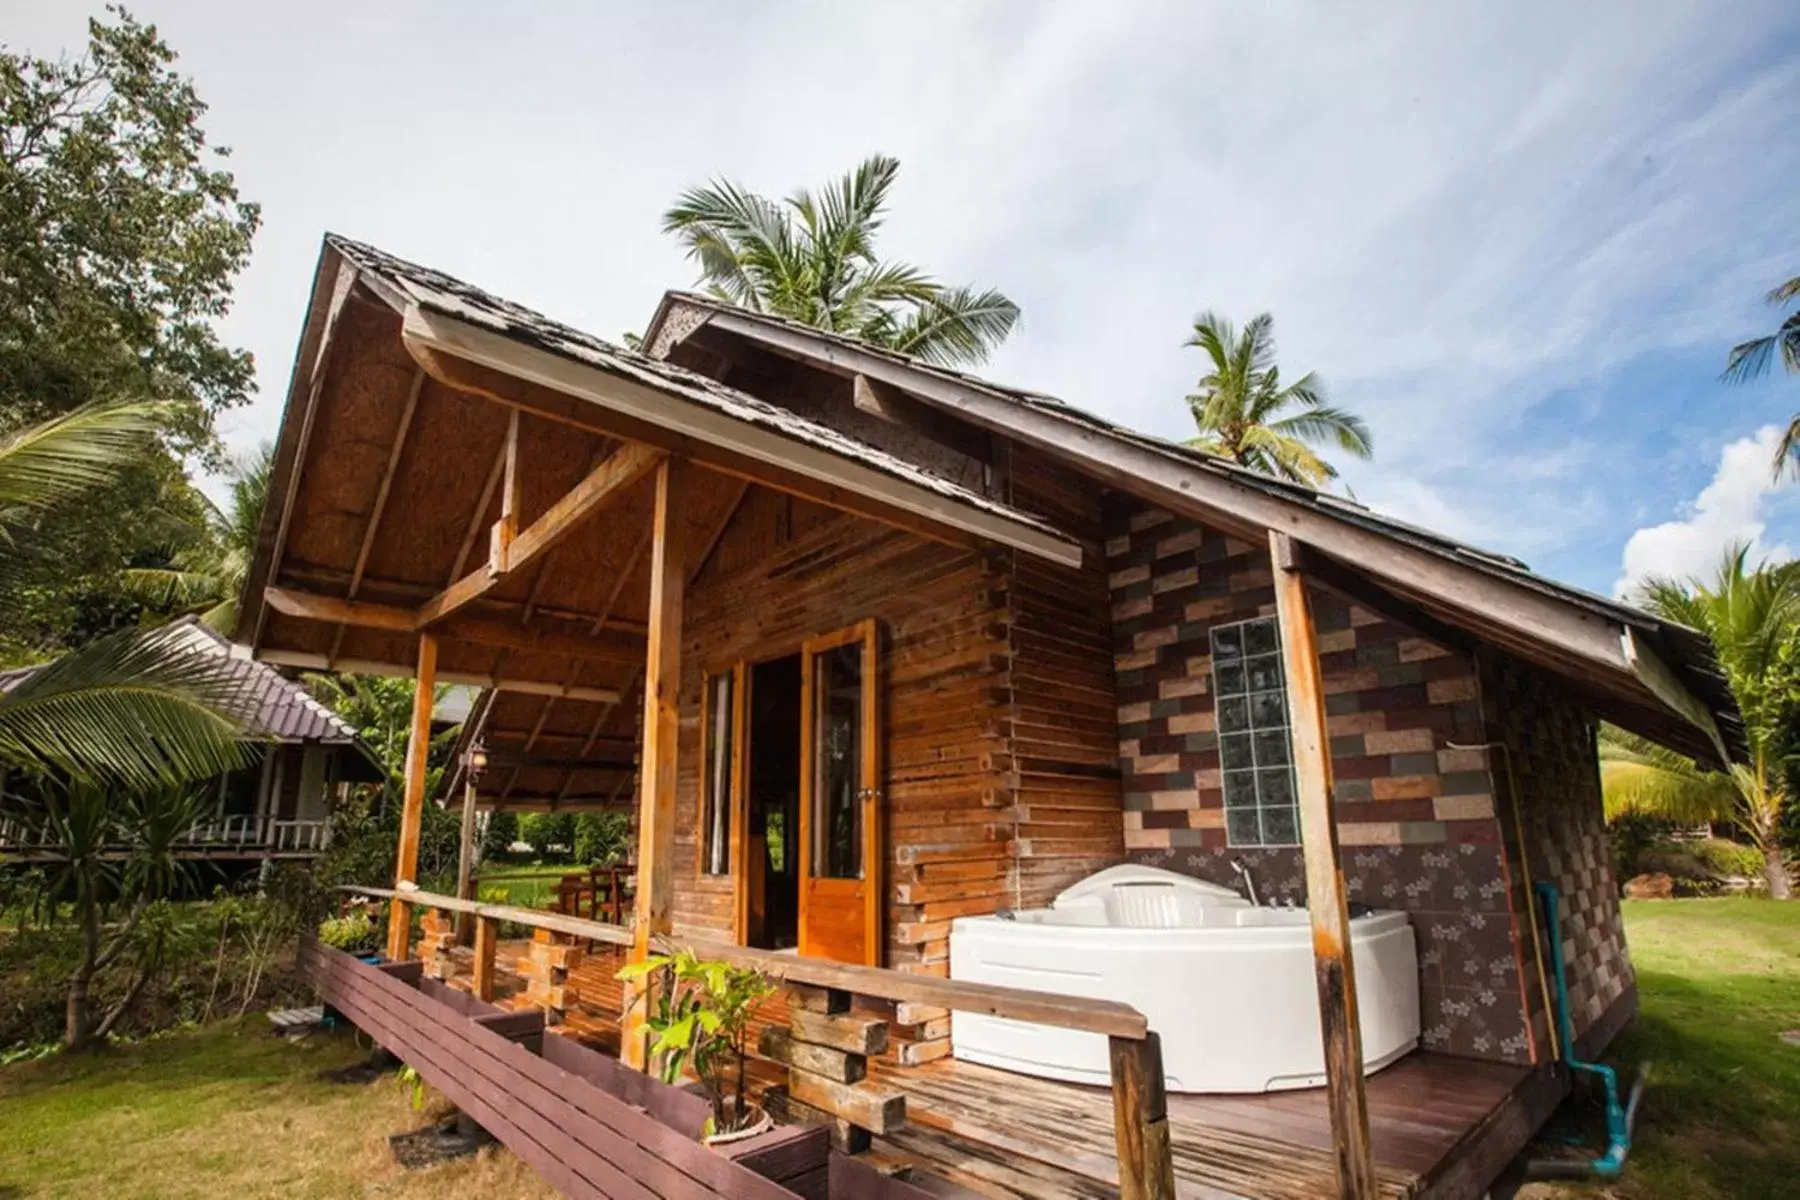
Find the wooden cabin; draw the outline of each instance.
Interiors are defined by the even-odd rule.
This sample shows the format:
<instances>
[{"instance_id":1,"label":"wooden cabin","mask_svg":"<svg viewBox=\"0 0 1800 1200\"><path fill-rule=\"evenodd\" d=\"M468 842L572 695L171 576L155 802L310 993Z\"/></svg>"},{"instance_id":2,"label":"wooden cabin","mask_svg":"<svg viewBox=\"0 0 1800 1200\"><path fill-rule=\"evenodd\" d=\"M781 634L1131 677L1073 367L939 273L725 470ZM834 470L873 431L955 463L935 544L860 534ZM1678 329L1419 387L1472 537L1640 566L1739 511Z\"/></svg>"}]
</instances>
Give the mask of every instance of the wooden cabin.
<instances>
[{"instance_id":1,"label":"wooden cabin","mask_svg":"<svg viewBox=\"0 0 1800 1200\"><path fill-rule=\"evenodd\" d=\"M332 817L352 784L380 781L383 771L355 730L293 680L260 662L232 663L229 672L239 687L237 702L244 728L258 740L254 763L201 783L213 800L208 817L176 839L180 857L250 865L271 860L313 860L330 845ZM53 854L36 788L25 776L0 774L0 862L34 862ZM225 659L233 651L229 640L192 615L170 625L167 634L187 654ZM10 691L41 668L33 667L0 672L0 691Z\"/></svg>"},{"instance_id":2,"label":"wooden cabin","mask_svg":"<svg viewBox=\"0 0 1800 1200\"><path fill-rule=\"evenodd\" d=\"M692 294L666 295L635 354L370 246L327 237L295 368L240 637L258 659L314 669L401 674L492 689L473 804L493 809L627 808L639 831L638 949L663 933L942 976L955 918L1037 906L1108 865L1144 862L1228 885L1241 858L1269 898L1310 904L1316 929L1341 937L1322 1027L1340 1034L1345 903L1409 912L1419 944L1422 1052L1548 1080L1555 1069L1548 973L1531 884L1554 881L1569 912L1561 931L1580 1051L1594 1056L1634 1013L1635 995L1602 816L1594 731L1606 719L1711 763L1743 756L1743 729L1703 636L1358 505L1113 425L1078 408ZM950 1054L948 1014L928 1010L899 1032L898 1063L920 1067ZM1333 1068L1333 1128L1369 1122L1345 1058ZM1545 1114L1537 1110L1471 1173L1485 1186ZM1253 691L1279 718L1247 729Z\"/></svg>"}]
</instances>

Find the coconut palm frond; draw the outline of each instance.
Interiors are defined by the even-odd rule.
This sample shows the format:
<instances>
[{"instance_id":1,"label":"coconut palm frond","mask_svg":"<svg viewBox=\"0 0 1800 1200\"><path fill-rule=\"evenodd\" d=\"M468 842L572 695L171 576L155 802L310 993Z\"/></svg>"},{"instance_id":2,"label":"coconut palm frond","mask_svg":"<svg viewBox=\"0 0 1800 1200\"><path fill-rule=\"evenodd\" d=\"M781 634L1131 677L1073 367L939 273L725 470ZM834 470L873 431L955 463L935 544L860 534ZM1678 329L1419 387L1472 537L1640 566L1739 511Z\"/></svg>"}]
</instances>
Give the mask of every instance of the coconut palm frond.
<instances>
[{"instance_id":1,"label":"coconut palm frond","mask_svg":"<svg viewBox=\"0 0 1800 1200\"><path fill-rule=\"evenodd\" d=\"M997 291L945 287L914 265L879 260L874 244L900 164L893 157L873 156L820 190L801 189L778 203L721 179L683 193L663 217L663 230L677 237L700 267L701 285L710 297L754 311L765 312L947 366L982 362L1017 323L1018 307Z\"/></svg>"},{"instance_id":2,"label":"coconut palm frond","mask_svg":"<svg viewBox=\"0 0 1800 1200\"><path fill-rule=\"evenodd\" d=\"M184 611L196 605L214 602L217 598L217 578L210 572L172 566L159 568L129 568L119 573L118 582L124 594L160 611Z\"/></svg>"},{"instance_id":3,"label":"coconut palm frond","mask_svg":"<svg viewBox=\"0 0 1800 1200\"><path fill-rule=\"evenodd\" d=\"M1318 404L1308 411L1271 422L1268 427L1276 432L1307 442L1335 441L1340 449L1362 459L1369 459L1373 453L1372 438L1364 421L1358 416L1344 409Z\"/></svg>"},{"instance_id":4,"label":"coconut palm frond","mask_svg":"<svg viewBox=\"0 0 1800 1200\"><path fill-rule=\"evenodd\" d=\"M164 406L154 403L92 403L65 414L16 431L0 439L0 511L42 511L110 482L139 454L165 418Z\"/></svg>"},{"instance_id":5,"label":"coconut palm frond","mask_svg":"<svg viewBox=\"0 0 1800 1200\"><path fill-rule=\"evenodd\" d=\"M78 781L97 784L114 783L145 789L213 776L247 764L251 754L242 720L231 715L245 711L244 683L226 657L192 652L180 626L143 633L131 631L102 638L35 671L0 698L0 762L33 770L53 770Z\"/></svg>"},{"instance_id":6,"label":"coconut palm frond","mask_svg":"<svg viewBox=\"0 0 1800 1200\"><path fill-rule=\"evenodd\" d=\"M1021 314L1017 306L1000 292L991 289L978 293L964 286L939 291L930 301L916 308L895 332L891 348L937 365L980 364L1010 334Z\"/></svg>"},{"instance_id":7,"label":"coconut palm frond","mask_svg":"<svg viewBox=\"0 0 1800 1200\"><path fill-rule=\"evenodd\" d=\"M1359 458L1369 458L1373 451L1372 437L1365 422L1355 414L1328 404L1325 383L1314 373L1284 385L1277 362L1273 322L1268 313L1257 314L1239 331L1222 315L1209 311L1198 315L1185 345L1202 350L1211 366L1185 399L1199 431L1191 446L1226 457L1252 470L1319 488L1338 476L1337 469L1310 447L1326 441Z\"/></svg>"},{"instance_id":8,"label":"coconut palm frond","mask_svg":"<svg viewBox=\"0 0 1800 1200\"><path fill-rule=\"evenodd\" d=\"M1731 819L1736 815L1741 796L1733 775L1701 770L1692 760L1635 735L1606 726L1599 741L1601 776L1607 818L1611 820L1628 813L1692 824Z\"/></svg>"}]
</instances>

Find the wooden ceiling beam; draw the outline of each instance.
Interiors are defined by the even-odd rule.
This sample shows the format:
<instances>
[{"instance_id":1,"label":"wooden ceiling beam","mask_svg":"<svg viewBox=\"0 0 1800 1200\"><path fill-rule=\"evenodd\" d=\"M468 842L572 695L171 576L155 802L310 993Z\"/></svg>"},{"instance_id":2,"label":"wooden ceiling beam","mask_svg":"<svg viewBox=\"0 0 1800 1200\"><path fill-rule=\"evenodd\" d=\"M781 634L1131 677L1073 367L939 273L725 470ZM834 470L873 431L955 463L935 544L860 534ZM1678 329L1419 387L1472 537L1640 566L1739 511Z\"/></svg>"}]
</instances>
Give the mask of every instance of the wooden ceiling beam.
<instances>
[{"instance_id":1,"label":"wooden ceiling beam","mask_svg":"<svg viewBox=\"0 0 1800 1200\"><path fill-rule=\"evenodd\" d=\"M644 638L602 631L587 636L527 628L473 616L452 616L432 628L442 641L460 642L526 653L546 653L587 661L637 663L646 651ZM364 601L353 601L286 588L265 588L265 602L278 613L295 618L391 632L417 633L423 628L415 610Z\"/></svg>"},{"instance_id":2,"label":"wooden ceiling beam","mask_svg":"<svg viewBox=\"0 0 1800 1200\"><path fill-rule=\"evenodd\" d=\"M566 686L534 680L498 677L477 672L440 671L436 675L437 683L465 685L504 692L532 695L547 695L602 704L615 704L621 695L614 688L587 686ZM277 666L394 678L414 678L414 668L384 661L343 659L331 664L324 654L301 651L267 649L256 652L256 660Z\"/></svg>"},{"instance_id":3,"label":"wooden ceiling beam","mask_svg":"<svg viewBox=\"0 0 1800 1200\"><path fill-rule=\"evenodd\" d=\"M500 564L492 560L448 586L416 611L416 621L420 627L430 627L490 591L561 542L587 518L618 497L663 460L663 451L640 443L627 443L619 448L553 504L537 520L510 540Z\"/></svg>"},{"instance_id":4,"label":"wooden ceiling beam","mask_svg":"<svg viewBox=\"0 0 1800 1200\"><path fill-rule=\"evenodd\" d=\"M993 465L994 456L991 437L985 429L960 420L909 396L898 389L859 373L852 377L852 403L857 410L891 424L908 429L977 462Z\"/></svg>"},{"instance_id":5,"label":"wooden ceiling beam","mask_svg":"<svg viewBox=\"0 0 1800 1200\"><path fill-rule=\"evenodd\" d=\"M316 588L338 590L344 588L349 573L341 569L294 563L283 569L281 586L307 591ZM384 596L391 605L428 600L442 590L441 586L385 578L365 577L364 584L367 593ZM527 607L524 601L495 597L490 594L469 606L491 616L515 618ZM533 610L533 616L593 626L595 618L593 610L564 608L539 603ZM603 624L604 629L643 636L648 624L642 619L608 616Z\"/></svg>"}]
</instances>

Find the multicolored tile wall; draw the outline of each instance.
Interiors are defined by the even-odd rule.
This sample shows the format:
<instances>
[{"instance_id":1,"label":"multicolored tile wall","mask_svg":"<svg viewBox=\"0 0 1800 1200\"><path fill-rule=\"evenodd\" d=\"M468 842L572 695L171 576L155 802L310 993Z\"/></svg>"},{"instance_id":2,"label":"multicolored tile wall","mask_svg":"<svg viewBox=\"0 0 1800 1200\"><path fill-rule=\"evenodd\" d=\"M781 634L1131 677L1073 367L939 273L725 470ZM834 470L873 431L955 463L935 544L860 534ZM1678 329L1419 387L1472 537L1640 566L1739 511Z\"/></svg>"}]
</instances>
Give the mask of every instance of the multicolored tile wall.
<instances>
[{"instance_id":1,"label":"multicolored tile wall","mask_svg":"<svg viewBox=\"0 0 1800 1200\"><path fill-rule=\"evenodd\" d=\"M1502 844L1488 754L1474 747L1488 740L1475 659L1326 590L1309 592L1318 635L1346 881L1351 899L1412 913L1419 944L1424 1045L1438 1051L1511 1062L1532 1062L1514 885ZM1112 514L1106 546L1111 588L1126 845L1129 858L1233 886L1232 859L1243 858L1266 896L1278 902L1305 901L1299 848L1233 848L1227 836L1211 681L1211 627L1274 614L1273 578L1267 550L1155 509L1130 507Z\"/></svg>"},{"instance_id":2,"label":"multicolored tile wall","mask_svg":"<svg viewBox=\"0 0 1800 1200\"><path fill-rule=\"evenodd\" d=\"M1516 659L1497 654L1483 656L1481 678L1491 737L1506 744L1521 808L1531 878L1555 883L1561 894L1560 948L1568 973L1572 1022L1578 1038L1600 1025L1615 1005L1635 1009L1635 978L1625 939L1617 884L1609 852L1595 748L1596 719L1572 701L1565 689ZM1534 1029L1541 1039L1548 1024L1547 1007L1536 990L1529 993ZM1509 805L1505 828L1511 859L1519 859ZM1515 906L1522 918L1531 911L1520 880ZM1510 792L1504 765L1495 756L1504 798ZM1626 1014L1614 1012L1605 1027L1616 1029ZM1601 1046L1584 1046L1584 1053L1597 1054Z\"/></svg>"}]
</instances>

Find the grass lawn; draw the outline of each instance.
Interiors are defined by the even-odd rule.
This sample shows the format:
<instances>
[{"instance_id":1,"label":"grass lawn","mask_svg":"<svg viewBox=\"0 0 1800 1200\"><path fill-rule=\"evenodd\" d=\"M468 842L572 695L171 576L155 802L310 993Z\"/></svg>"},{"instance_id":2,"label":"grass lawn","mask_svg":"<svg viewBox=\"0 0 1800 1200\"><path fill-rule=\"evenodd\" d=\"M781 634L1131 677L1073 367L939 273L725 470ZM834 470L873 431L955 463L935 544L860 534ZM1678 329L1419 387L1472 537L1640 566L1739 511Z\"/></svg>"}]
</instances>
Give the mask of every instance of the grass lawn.
<instances>
[{"instance_id":1,"label":"grass lawn","mask_svg":"<svg viewBox=\"0 0 1800 1200\"><path fill-rule=\"evenodd\" d=\"M1550 1194L1693 1200L1800 1198L1800 1047L1780 1041L1779 1033L1800 1029L1800 904L1727 898L1624 902L1627 937L1638 976L1640 1017L1608 1054L1608 1060L1628 1068L1627 1081L1639 1062L1651 1062L1652 1072L1625 1178L1615 1185L1557 1189Z\"/></svg>"},{"instance_id":2,"label":"grass lawn","mask_svg":"<svg viewBox=\"0 0 1800 1200\"><path fill-rule=\"evenodd\" d=\"M492 903L503 903L526 908L548 908L552 906L554 886L566 875L581 873L587 868L571 864L552 864L530 863L513 865L502 862L486 866L480 874L479 898ZM491 877L496 881L491 884L485 881ZM503 891L506 898L502 901L499 896Z\"/></svg>"},{"instance_id":3,"label":"grass lawn","mask_svg":"<svg viewBox=\"0 0 1800 1200\"><path fill-rule=\"evenodd\" d=\"M328 1082L322 1074L366 1059L367 1048L348 1032L284 1044L256 1017L101 1054L0 1067L0 1200L34 1197L430 1197L436 1200L550 1197L554 1194L510 1154L490 1150L473 1160L418 1172L403 1171L391 1159L386 1137L429 1123L390 1075L363 1085ZM1640 1061L1655 1065L1627 1178L1615 1185L1532 1186L1528 1195L1632 1200L1759 1200L1800 1196L1800 1048L1780 1041L1780 1032L1800 1029L1800 904L1724 899L1626 903L1626 921L1642 999L1641 1017L1608 1057L1631 1073Z\"/></svg>"},{"instance_id":4,"label":"grass lawn","mask_svg":"<svg viewBox=\"0 0 1800 1200\"><path fill-rule=\"evenodd\" d=\"M259 1197L310 1198L374 1196L442 1200L552 1197L556 1194L517 1159L496 1149L483 1150L475 1159L419 1171L403 1171L391 1157L386 1137L430 1123L435 1098L419 1113L390 1073L365 1085L327 1082L321 1074L367 1059L367 1046L348 1031L287 1044L269 1032L265 1018L250 1018L73 1060L59 1057L0 1068L0 1198L51 1197Z\"/></svg>"}]
</instances>

